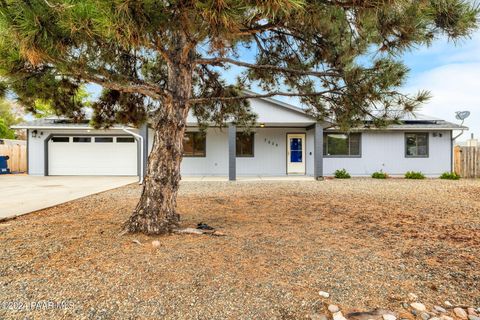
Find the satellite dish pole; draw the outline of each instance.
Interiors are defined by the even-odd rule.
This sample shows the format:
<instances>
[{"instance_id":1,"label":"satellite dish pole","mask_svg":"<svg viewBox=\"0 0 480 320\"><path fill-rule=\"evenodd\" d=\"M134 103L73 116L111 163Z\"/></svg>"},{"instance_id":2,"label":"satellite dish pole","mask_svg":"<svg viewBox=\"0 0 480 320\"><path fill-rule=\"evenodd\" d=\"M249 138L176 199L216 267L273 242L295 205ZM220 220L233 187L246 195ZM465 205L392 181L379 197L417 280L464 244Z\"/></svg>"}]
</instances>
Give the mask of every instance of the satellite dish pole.
<instances>
[{"instance_id":1,"label":"satellite dish pole","mask_svg":"<svg viewBox=\"0 0 480 320\"><path fill-rule=\"evenodd\" d=\"M454 170L454 141L464 133L463 125L466 118L468 118L470 115L470 111L458 111L454 113L457 120L461 120L461 124L460 124L462 127L461 132L456 136L451 138L451 172L455 171ZM453 135L453 130L452 133Z\"/></svg>"},{"instance_id":2,"label":"satellite dish pole","mask_svg":"<svg viewBox=\"0 0 480 320\"><path fill-rule=\"evenodd\" d=\"M471 111L456 111L455 113L455 117L457 120L461 120L461 122L460 126L463 126L465 119L469 117L471 113L469 112ZM456 140L459 137L464 133L464 129L462 129L460 133L456 136L452 138L452 141Z\"/></svg>"}]
</instances>

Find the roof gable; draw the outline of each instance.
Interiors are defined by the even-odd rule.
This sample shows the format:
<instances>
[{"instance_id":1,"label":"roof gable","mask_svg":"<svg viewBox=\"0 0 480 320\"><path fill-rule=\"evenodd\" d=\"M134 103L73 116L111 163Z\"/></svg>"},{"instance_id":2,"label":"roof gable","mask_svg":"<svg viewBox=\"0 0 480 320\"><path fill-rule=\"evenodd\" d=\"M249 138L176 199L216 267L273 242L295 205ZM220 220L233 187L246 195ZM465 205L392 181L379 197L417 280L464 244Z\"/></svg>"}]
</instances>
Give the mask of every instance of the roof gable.
<instances>
[{"instance_id":1,"label":"roof gable","mask_svg":"<svg viewBox=\"0 0 480 320\"><path fill-rule=\"evenodd\" d=\"M315 123L316 121L314 117L306 113L303 109L269 98L252 98L250 101L250 105L251 111L257 115L257 123L261 124L280 125L307 125ZM193 125L197 124L197 120L190 111L187 121L188 125Z\"/></svg>"}]
</instances>

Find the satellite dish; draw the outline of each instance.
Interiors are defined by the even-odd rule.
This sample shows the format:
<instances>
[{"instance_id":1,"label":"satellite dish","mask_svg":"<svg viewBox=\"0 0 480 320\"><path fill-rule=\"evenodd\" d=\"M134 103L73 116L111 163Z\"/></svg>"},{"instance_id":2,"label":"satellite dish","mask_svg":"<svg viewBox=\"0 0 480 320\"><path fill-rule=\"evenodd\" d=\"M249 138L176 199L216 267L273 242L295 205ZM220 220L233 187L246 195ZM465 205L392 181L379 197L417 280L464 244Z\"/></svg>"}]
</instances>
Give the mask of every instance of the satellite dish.
<instances>
[{"instance_id":1,"label":"satellite dish","mask_svg":"<svg viewBox=\"0 0 480 320\"><path fill-rule=\"evenodd\" d=\"M456 116L455 115L456 119L457 119L462 121L469 117L470 113L470 111L459 111L455 112Z\"/></svg>"}]
</instances>

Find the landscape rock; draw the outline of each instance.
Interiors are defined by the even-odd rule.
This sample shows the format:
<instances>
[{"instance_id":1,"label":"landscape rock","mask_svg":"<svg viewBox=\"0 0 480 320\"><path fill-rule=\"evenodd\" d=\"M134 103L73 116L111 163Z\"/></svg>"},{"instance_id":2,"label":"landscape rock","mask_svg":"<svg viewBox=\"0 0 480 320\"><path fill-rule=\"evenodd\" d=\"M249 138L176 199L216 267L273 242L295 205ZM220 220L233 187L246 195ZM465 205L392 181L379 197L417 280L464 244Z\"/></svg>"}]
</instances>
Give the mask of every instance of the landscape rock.
<instances>
[{"instance_id":1,"label":"landscape rock","mask_svg":"<svg viewBox=\"0 0 480 320\"><path fill-rule=\"evenodd\" d=\"M455 320L451 317L446 315L443 315L439 318L442 320Z\"/></svg>"},{"instance_id":2,"label":"landscape rock","mask_svg":"<svg viewBox=\"0 0 480 320\"><path fill-rule=\"evenodd\" d=\"M453 309L454 312L457 317L461 319L467 319L468 317L468 316L465 310L461 308L457 307Z\"/></svg>"},{"instance_id":3,"label":"landscape rock","mask_svg":"<svg viewBox=\"0 0 480 320\"><path fill-rule=\"evenodd\" d=\"M447 301L444 302L444 305L448 307L452 307L453 306L451 302L447 300Z\"/></svg>"},{"instance_id":4,"label":"landscape rock","mask_svg":"<svg viewBox=\"0 0 480 320\"><path fill-rule=\"evenodd\" d=\"M374 310L366 312L356 312L350 313L346 315L346 318L350 320L384 320L383 316L388 314L390 315L394 315L393 313L387 310L383 309L374 309Z\"/></svg>"},{"instance_id":5,"label":"landscape rock","mask_svg":"<svg viewBox=\"0 0 480 320\"><path fill-rule=\"evenodd\" d=\"M337 305L330 305L329 304L328 309L331 313L335 313L341 310L339 308Z\"/></svg>"},{"instance_id":6,"label":"landscape rock","mask_svg":"<svg viewBox=\"0 0 480 320\"><path fill-rule=\"evenodd\" d=\"M384 314L383 317L384 320L395 320L397 319L396 316L395 316L391 314Z\"/></svg>"},{"instance_id":7,"label":"landscape rock","mask_svg":"<svg viewBox=\"0 0 480 320\"><path fill-rule=\"evenodd\" d=\"M333 313L333 320L346 320L346 319L343 315L341 311L337 311L339 312Z\"/></svg>"},{"instance_id":8,"label":"landscape rock","mask_svg":"<svg viewBox=\"0 0 480 320\"><path fill-rule=\"evenodd\" d=\"M416 301L418 300L418 296L416 294L412 293L408 293L408 298L412 301Z\"/></svg>"},{"instance_id":9,"label":"landscape rock","mask_svg":"<svg viewBox=\"0 0 480 320\"><path fill-rule=\"evenodd\" d=\"M314 314L310 315L310 319L313 320L328 320L328 318L325 314L321 313L323 314Z\"/></svg>"},{"instance_id":10,"label":"landscape rock","mask_svg":"<svg viewBox=\"0 0 480 320\"><path fill-rule=\"evenodd\" d=\"M467 307L467 313L470 315L478 316L476 315L478 315L475 310L475 308L469 307L468 309Z\"/></svg>"},{"instance_id":11,"label":"landscape rock","mask_svg":"<svg viewBox=\"0 0 480 320\"><path fill-rule=\"evenodd\" d=\"M416 302L412 303L411 302L410 306L417 311L424 312L422 311L426 311L426 308L424 304Z\"/></svg>"},{"instance_id":12,"label":"landscape rock","mask_svg":"<svg viewBox=\"0 0 480 320\"><path fill-rule=\"evenodd\" d=\"M471 320L480 320L480 317L479 316L471 315L472 314L468 315L468 319Z\"/></svg>"},{"instance_id":13,"label":"landscape rock","mask_svg":"<svg viewBox=\"0 0 480 320\"><path fill-rule=\"evenodd\" d=\"M444 308L440 306L436 305L433 307L434 311L441 313L445 313L447 312L445 308Z\"/></svg>"},{"instance_id":14,"label":"landscape rock","mask_svg":"<svg viewBox=\"0 0 480 320\"><path fill-rule=\"evenodd\" d=\"M142 244L139 240L135 239L131 241L134 243L140 245Z\"/></svg>"},{"instance_id":15,"label":"landscape rock","mask_svg":"<svg viewBox=\"0 0 480 320\"><path fill-rule=\"evenodd\" d=\"M401 313L400 313L398 318L401 320L415 320L416 318L410 313L403 312Z\"/></svg>"},{"instance_id":16,"label":"landscape rock","mask_svg":"<svg viewBox=\"0 0 480 320\"><path fill-rule=\"evenodd\" d=\"M161 246L161 245L160 241L156 240L152 241L152 247L157 248Z\"/></svg>"},{"instance_id":17,"label":"landscape rock","mask_svg":"<svg viewBox=\"0 0 480 320\"><path fill-rule=\"evenodd\" d=\"M426 312L422 312L421 311L420 316L422 320L426 320L430 319L431 316Z\"/></svg>"},{"instance_id":18,"label":"landscape rock","mask_svg":"<svg viewBox=\"0 0 480 320\"><path fill-rule=\"evenodd\" d=\"M325 298L327 298L331 295L327 292L323 291L319 291L319 295Z\"/></svg>"}]
</instances>

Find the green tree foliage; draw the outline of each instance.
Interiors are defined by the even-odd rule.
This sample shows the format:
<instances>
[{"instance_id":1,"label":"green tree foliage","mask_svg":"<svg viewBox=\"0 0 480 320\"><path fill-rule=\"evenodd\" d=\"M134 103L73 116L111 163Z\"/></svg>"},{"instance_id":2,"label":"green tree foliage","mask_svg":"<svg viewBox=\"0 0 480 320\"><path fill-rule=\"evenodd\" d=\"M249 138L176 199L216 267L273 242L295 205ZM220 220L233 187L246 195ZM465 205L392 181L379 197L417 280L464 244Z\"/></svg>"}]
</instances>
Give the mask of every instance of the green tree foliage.
<instances>
[{"instance_id":1,"label":"green tree foliage","mask_svg":"<svg viewBox=\"0 0 480 320\"><path fill-rule=\"evenodd\" d=\"M200 120L221 122L233 115L246 122L254 120L249 114L247 105L239 103L246 95L240 90L253 84L259 84L268 95L300 96L311 112L321 118L329 117L344 125L351 125L371 115L380 120L386 116L385 110L412 110L429 96L425 91L411 97L401 94L397 89L403 84L408 70L397 58L403 52L416 46L429 44L438 36L446 35L453 40L468 36L476 25L477 8L465 0L405 0L319 1L297 0L256 1L228 0L177 1L63 0L39 0L33 1L5 0L0 3L0 73L8 78L8 87L16 92L21 103L34 110L36 100L55 101L56 112L78 119L83 116L81 101L72 98L84 83L97 83L106 89L99 102L94 105L96 124L109 125L114 122L139 123L147 116L144 107L153 112L162 106L162 97L169 95L167 84L172 53L180 51L193 67L192 95L188 100ZM227 85L221 76L231 66L239 66L244 70L235 85ZM181 36L186 38L181 48L175 48L174 42ZM370 57L368 63L358 63L358 57ZM250 59L242 59L247 47Z\"/></svg>"},{"instance_id":2,"label":"green tree foliage","mask_svg":"<svg viewBox=\"0 0 480 320\"><path fill-rule=\"evenodd\" d=\"M47 100L41 98L33 100L33 106L28 110L31 111L36 118L44 118L50 116L63 116L55 107L55 99L51 98ZM85 107L90 107L91 103L89 99L90 96L85 87L80 87L75 93L72 98L78 102Z\"/></svg>"},{"instance_id":3,"label":"green tree foliage","mask_svg":"<svg viewBox=\"0 0 480 320\"><path fill-rule=\"evenodd\" d=\"M16 124L21 120L12 112L12 104L8 101L4 99L0 101L0 138L11 139L16 139L15 131L9 127Z\"/></svg>"},{"instance_id":4,"label":"green tree foliage","mask_svg":"<svg viewBox=\"0 0 480 320\"><path fill-rule=\"evenodd\" d=\"M170 230L179 221L175 209L183 138L188 112L193 112L202 126L211 123L220 125L229 120L247 128L255 123L256 118L250 110L248 98L277 96L298 97L311 114L320 119L330 119L345 128L357 125L369 117L375 125L384 125L399 113L412 111L429 97L428 91L409 96L399 91L409 71L400 59L402 53L418 46L430 44L435 38L446 36L453 40L468 37L477 26L478 8L469 1L459 0L161 0L0 0L0 75L5 81L0 87L0 92L13 92L21 103L33 112L36 100L49 101L57 113L76 119L84 117L83 102L75 98L82 85L94 83L104 87L103 95L92 105L94 126L107 127L115 123L137 125L149 118L155 132L154 143L141 199L130 222L129 231L160 233ZM232 66L241 71L234 83L227 82L223 77ZM255 95L246 90L258 85L263 92Z\"/></svg>"}]
</instances>

